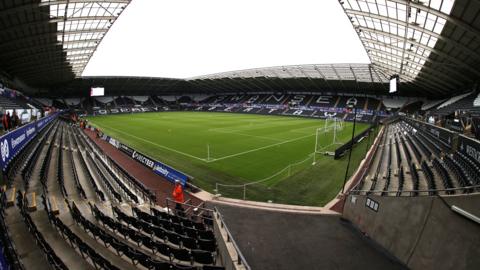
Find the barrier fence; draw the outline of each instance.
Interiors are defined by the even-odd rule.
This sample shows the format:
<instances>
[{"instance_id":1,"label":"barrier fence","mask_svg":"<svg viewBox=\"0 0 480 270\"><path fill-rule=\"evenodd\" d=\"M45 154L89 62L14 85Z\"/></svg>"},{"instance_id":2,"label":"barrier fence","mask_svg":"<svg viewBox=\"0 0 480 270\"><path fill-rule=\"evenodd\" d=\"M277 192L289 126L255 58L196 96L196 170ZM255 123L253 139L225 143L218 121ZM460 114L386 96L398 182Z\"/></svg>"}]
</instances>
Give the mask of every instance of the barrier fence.
<instances>
[{"instance_id":1,"label":"barrier fence","mask_svg":"<svg viewBox=\"0 0 480 270\"><path fill-rule=\"evenodd\" d=\"M100 137L101 139L106 141L121 151L128 155L133 159L146 167L150 169L155 173L161 176L170 182L175 183L176 180L180 180L183 186L187 185L187 183L194 178L190 176L161 162L154 159L136 150L114 138L104 133Z\"/></svg>"},{"instance_id":2,"label":"barrier fence","mask_svg":"<svg viewBox=\"0 0 480 270\"><path fill-rule=\"evenodd\" d=\"M60 112L58 112L40 119L36 121L23 126L16 129L0 137L0 152L1 156L0 161L0 166L4 172L8 165L13 158L41 131L44 127L58 116Z\"/></svg>"},{"instance_id":3,"label":"barrier fence","mask_svg":"<svg viewBox=\"0 0 480 270\"><path fill-rule=\"evenodd\" d=\"M268 177L255 181L242 184L236 184L236 185L216 183L214 191L218 194L220 194L223 196L237 198L243 198L244 201L248 198L247 189L248 187L252 187L250 191L255 192L261 192L262 194L266 194L273 202L275 199L275 191L273 187L272 189L272 184L277 183L278 181L291 176L296 173L304 169L308 166L312 166L313 154L310 154L307 158L301 161L294 163L290 164L276 173Z\"/></svg>"}]
</instances>

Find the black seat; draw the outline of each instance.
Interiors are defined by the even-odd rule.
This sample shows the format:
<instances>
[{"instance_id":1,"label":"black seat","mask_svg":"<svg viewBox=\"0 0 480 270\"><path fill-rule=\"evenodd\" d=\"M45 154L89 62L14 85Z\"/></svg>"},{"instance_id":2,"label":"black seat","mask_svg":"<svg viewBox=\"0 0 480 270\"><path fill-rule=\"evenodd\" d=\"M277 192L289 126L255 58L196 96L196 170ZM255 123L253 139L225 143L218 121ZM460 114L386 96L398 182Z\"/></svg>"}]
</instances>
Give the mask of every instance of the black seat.
<instances>
[{"instance_id":1,"label":"black seat","mask_svg":"<svg viewBox=\"0 0 480 270\"><path fill-rule=\"evenodd\" d=\"M135 219L137 218L130 217L129 220L129 225L133 225L132 226L137 229L141 229L141 225L140 222L142 221Z\"/></svg>"},{"instance_id":2,"label":"black seat","mask_svg":"<svg viewBox=\"0 0 480 270\"><path fill-rule=\"evenodd\" d=\"M151 207L150 209L153 215L154 216L158 218L168 219L169 218L169 214L165 212L159 210L155 208Z\"/></svg>"},{"instance_id":3,"label":"black seat","mask_svg":"<svg viewBox=\"0 0 480 270\"><path fill-rule=\"evenodd\" d=\"M194 223L190 220L186 219L182 219L181 222L184 227L194 228L192 227L194 227Z\"/></svg>"},{"instance_id":4,"label":"black seat","mask_svg":"<svg viewBox=\"0 0 480 270\"><path fill-rule=\"evenodd\" d=\"M186 234L185 233L183 226L179 224L173 224L173 231L180 235Z\"/></svg>"},{"instance_id":5,"label":"black seat","mask_svg":"<svg viewBox=\"0 0 480 270\"><path fill-rule=\"evenodd\" d=\"M171 222L173 223L180 224L181 222L181 218L175 215L171 215L170 218Z\"/></svg>"},{"instance_id":6,"label":"black seat","mask_svg":"<svg viewBox=\"0 0 480 270\"><path fill-rule=\"evenodd\" d=\"M193 238L197 238L198 236L198 232L197 230L193 228L185 227L184 230L185 230L185 234L189 237Z\"/></svg>"},{"instance_id":7,"label":"black seat","mask_svg":"<svg viewBox=\"0 0 480 270\"><path fill-rule=\"evenodd\" d=\"M119 256L122 256L127 248L127 246L123 243L115 240L111 242L111 245L116 251Z\"/></svg>"},{"instance_id":8,"label":"black seat","mask_svg":"<svg viewBox=\"0 0 480 270\"><path fill-rule=\"evenodd\" d=\"M153 233L153 226L148 223L144 222L142 222L141 225L143 232L148 233L146 234L152 235Z\"/></svg>"},{"instance_id":9,"label":"black seat","mask_svg":"<svg viewBox=\"0 0 480 270\"><path fill-rule=\"evenodd\" d=\"M185 236L179 236L183 247L190 249L196 249L197 247L197 243L196 239Z\"/></svg>"},{"instance_id":10,"label":"black seat","mask_svg":"<svg viewBox=\"0 0 480 270\"><path fill-rule=\"evenodd\" d=\"M154 242L155 246L155 250L159 252L161 254L169 258L170 260L171 256L170 247L166 244L158 242Z\"/></svg>"},{"instance_id":11,"label":"black seat","mask_svg":"<svg viewBox=\"0 0 480 270\"><path fill-rule=\"evenodd\" d=\"M151 239L153 238L147 237L143 237L142 240L143 247L144 246L148 248L155 254L156 250L155 251L156 246L153 240Z\"/></svg>"},{"instance_id":12,"label":"black seat","mask_svg":"<svg viewBox=\"0 0 480 270\"><path fill-rule=\"evenodd\" d=\"M199 231L199 237L202 239L211 240L215 239L215 237L212 231Z\"/></svg>"},{"instance_id":13,"label":"black seat","mask_svg":"<svg viewBox=\"0 0 480 270\"><path fill-rule=\"evenodd\" d=\"M173 232L169 232L171 233L167 233L166 238L167 236L167 240L171 243L176 245L180 245L180 239L179 235Z\"/></svg>"},{"instance_id":14,"label":"black seat","mask_svg":"<svg viewBox=\"0 0 480 270\"><path fill-rule=\"evenodd\" d=\"M143 235L140 233L138 233L134 231L130 231L129 234L129 238L133 241L139 246L142 244L143 240Z\"/></svg>"},{"instance_id":15,"label":"black seat","mask_svg":"<svg viewBox=\"0 0 480 270\"><path fill-rule=\"evenodd\" d=\"M195 266L192 266L177 264L173 265L172 264L172 270L197 270L199 269Z\"/></svg>"},{"instance_id":16,"label":"black seat","mask_svg":"<svg viewBox=\"0 0 480 270\"><path fill-rule=\"evenodd\" d=\"M83 258L86 255L88 255L88 247L84 242L80 242L78 243L77 244L79 249L82 256Z\"/></svg>"},{"instance_id":17,"label":"black seat","mask_svg":"<svg viewBox=\"0 0 480 270\"><path fill-rule=\"evenodd\" d=\"M103 269L114 270L120 270L119 268L113 265L108 261L107 260L103 260L101 265Z\"/></svg>"},{"instance_id":18,"label":"black seat","mask_svg":"<svg viewBox=\"0 0 480 270\"><path fill-rule=\"evenodd\" d=\"M216 251L216 244L215 240L212 240L198 239L198 245L199 249L212 252Z\"/></svg>"},{"instance_id":19,"label":"black seat","mask_svg":"<svg viewBox=\"0 0 480 270\"><path fill-rule=\"evenodd\" d=\"M214 266L206 265L202 267L202 270L225 270L225 267L221 266Z\"/></svg>"},{"instance_id":20,"label":"black seat","mask_svg":"<svg viewBox=\"0 0 480 270\"><path fill-rule=\"evenodd\" d=\"M99 237L104 243L105 247L107 247L108 249L108 245L112 242L113 242L113 237L109 235L104 233L100 233L99 236Z\"/></svg>"},{"instance_id":21,"label":"black seat","mask_svg":"<svg viewBox=\"0 0 480 270\"><path fill-rule=\"evenodd\" d=\"M211 252L200 250L192 250L191 253L194 261L198 263L205 264L214 264L215 260L214 261L214 257Z\"/></svg>"},{"instance_id":22,"label":"black seat","mask_svg":"<svg viewBox=\"0 0 480 270\"><path fill-rule=\"evenodd\" d=\"M161 222L161 227L165 229L166 230L167 230L171 231L172 229L172 223L170 221L162 219L159 219L160 224Z\"/></svg>"},{"instance_id":23,"label":"black seat","mask_svg":"<svg viewBox=\"0 0 480 270\"><path fill-rule=\"evenodd\" d=\"M191 256L190 251L189 251L185 249L180 249L172 248L170 250L173 256L173 258L178 259L176 260L182 261L191 262Z\"/></svg>"},{"instance_id":24,"label":"black seat","mask_svg":"<svg viewBox=\"0 0 480 270\"><path fill-rule=\"evenodd\" d=\"M168 270L172 269L172 265L168 262L154 260L150 260L150 268L148 269L163 270Z\"/></svg>"},{"instance_id":25,"label":"black seat","mask_svg":"<svg viewBox=\"0 0 480 270\"><path fill-rule=\"evenodd\" d=\"M148 263L149 257L149 256L141 252L135 251L133 250L132 249L130 254L133 255L130 257L132 261L133 264L139 264L143 265Z\"/></svg>"},{"instance_id":26,"label":"black seat","mask_svg":"<svg viewBox=\"0 0 480 270\"><path fill-rule=\"evenodd\" d=\"M157 237L161 239L165 239L166 235L166 231L162 228L158 227L153 227L153 234Z\"/></svg>"},{"instance_id":27,"label":"black seat","mask_svg":"<svg viewBox=\"0 0 480 270\"><path fill-rule=\"evenodd\" d=\"M118 224L118 223L114 226L116 227L116 231L118 231L121 235L125 237L125 240L128 236L129 238L129 235L132 230L126 226L121 224Z\"/></svg>"},{"instance_id":28,"label":"black seat","mask_svg":"<svg viewBox=\"0 0 480 270\"><path fill-rule=\"evenodd\" d=\"M152 224L156 226L162 226L163 222L162 224L162 219L155 217L156 218L152 218Z\"/></svg>"}]
</instances>

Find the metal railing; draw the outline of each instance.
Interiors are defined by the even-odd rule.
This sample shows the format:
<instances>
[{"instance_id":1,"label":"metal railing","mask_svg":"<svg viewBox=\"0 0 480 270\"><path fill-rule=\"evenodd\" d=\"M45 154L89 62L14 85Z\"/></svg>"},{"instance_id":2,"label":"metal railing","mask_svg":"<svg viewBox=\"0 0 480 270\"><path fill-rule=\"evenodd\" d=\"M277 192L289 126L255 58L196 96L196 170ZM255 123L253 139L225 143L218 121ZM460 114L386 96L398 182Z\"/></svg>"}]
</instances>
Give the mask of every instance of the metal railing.
<instances>
[{"instance_id":1,"label":"metal railing","mask_svg":"<svg viewBox=\"0 0 480 270\"><path fill-rule=\"evenodd\" d=\"M427 195L430 194L434 194L440 192L456 191L463 190L473 190L473 192L468 192L472 194L476 190L480 191L480 185L476 185L472 186L460 187L455 188L439 189L435 189L413 190L358 190L354 189L349 192L349 194L356 195L366 194L365 195L380 193L378 194L391 194L389 193L401 194L400 197L405 193L407 193L409 197L417 196L422 193L426 193L428 194L424 196L436 196L434 195ZM451 196L458 195L460 194L450 194Z\"/></svg>"},{"instance_id":2,"label":"metal railing","mask_svg":"<svg viewBox=\"0 0 480 270\"><path fill-rule=\"evenodd\" d=\"M283 178L292 176L292 167L294 167L302 164L310 160L314 160L313 156L316 154L314 153L310 155L307 158L297 162L292 163L288 165L279 171L272 175L262 179L242 184L226 184L218 183L218 181L215 185L215 190L214 190L217 195L220 194L221 196L220 187L231 188L241 188L243 191L243 200L247 200L247 188L255 185L264 183L284 173L287 174L283 176Z\"/></svg>"},{"instance_id":3,"label":"metal railing","mask_svg":"<svg viewBox=\"0 0 480 270\"><path fill-rule=\"evenodd\" d=\"M237 264L239 265L243 265L247 270L251 270L251 268L248 263L237 244L232 235L225 222L223 217L216 207L214 207L214 212L216 216L220 221L220 224L221 228L225 230L227 234L227 242L231 242L235 249L237 254Z\"/></svg>"},{"instance_id":4,"label":"metal railing","mask_svg":"<svg viewBox=\"0 0 480 270\"><path fill-rule=\"evenodd\" d=\"M166 203L167 211L172 212L176 211L175 210L176 205L179 204L182 206L182 212L191 219L194 220L194 218L200 219L205 225L213 224L213 213L214 211L205 207L205 202L202 202L198 205L194 205L189 203L190 199L188 200L183 203L178 203L176 202L170 198L166 198Z\"/></svg>"},{"instance_id":5,"label":"metal railing","mask_svg":"<svg viewBox=\"0 0 480 270\"><path fill-rule=\"evenodd\" d=\"M480 217L475 216L475 215L459 207L454 205L453 204L450 208L451 210L460 215L478 224L480 224Z\"/></svg>"}]
</instances>

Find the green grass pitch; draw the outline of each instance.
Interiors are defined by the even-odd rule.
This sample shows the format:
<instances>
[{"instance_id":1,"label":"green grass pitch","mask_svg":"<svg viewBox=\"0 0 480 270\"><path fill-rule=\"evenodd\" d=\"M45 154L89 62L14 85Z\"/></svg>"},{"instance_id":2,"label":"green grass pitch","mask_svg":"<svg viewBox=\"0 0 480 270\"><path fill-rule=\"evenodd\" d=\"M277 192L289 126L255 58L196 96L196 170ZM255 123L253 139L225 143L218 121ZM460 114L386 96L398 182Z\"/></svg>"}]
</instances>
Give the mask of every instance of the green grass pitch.
<instances>
[{"instance_id":1,"label":"green grass pitch","mask_svg":"<svg viewBox=\"0 0 480 270\"><path fill-rule=\"evenodd\" d=\"M333 198L340 190L344 179L347 157L335 161L331 156L316 154L317 164L312 165L317 128L325 128L325 120L294 117L208 112L163 112L159 113L128 114L88 117L90 123L98 127L104 132L139 151L186 173L194 177L193 184L213 193L217 184L236 185L262 180L262 182L246 186L246 199L305 205L323 205ZM319 131L318 148L332 151L339 145L326 147L333 142L331 122L326 132ZM353 172L365 154L370 139L366 139L354 149L352 157L353 162L349 174ZM243 198L244 188L219 185L218 193L228 197ZM344 123L344 129L337 132L337 141L346 143L351 137L353 123ZM369 125L365 124L357 124L356 134L362 131Z\"/></svg>"}]
</instances>

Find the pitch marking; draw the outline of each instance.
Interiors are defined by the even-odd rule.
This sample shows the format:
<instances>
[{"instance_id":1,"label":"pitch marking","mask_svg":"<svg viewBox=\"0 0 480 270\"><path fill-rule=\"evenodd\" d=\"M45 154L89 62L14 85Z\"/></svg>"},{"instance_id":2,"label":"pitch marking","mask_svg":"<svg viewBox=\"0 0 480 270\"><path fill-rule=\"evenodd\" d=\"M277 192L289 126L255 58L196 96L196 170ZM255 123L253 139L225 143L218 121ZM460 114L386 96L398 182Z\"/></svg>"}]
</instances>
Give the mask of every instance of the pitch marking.
<instances>
[{"instance_id":1,"label":"pitch marking","mask_svg":"<svg viewBox=\"0 0 480 270\"><path fill-rule=\"evenodd\" d=\"M273 144L257 148L234 154L225 156L223 157L213 159L209 161L205 161L208 163L229 158L238 156L253 152L254 152L265 149L280 145L295 141L303 139L315 135L315 134L316 133L304 136L289 140Z\"/></svg>"},{"instance_id":2,"label":"pitch marking","mask_svg":"<svg viewBox=\"0 0 480 270\"><path fill-rule=\"evenodd\" d=\"M227 131L227 129L219 128L216 128L212 129L207 130L209 131L217 132L219 133L232 134L244 136L256 138L263 139L280 142L283 142L283 140L269 137L259 136L247 134L237 132L233 131Z\"/></svg>"},{"instance_id":3,"label":"pitch marking","mask_svg":"<svg viewBox=\"0 0 480 270\"><path fill-rule=\"evenodd\" d=\"M151 144L185 156L209 163L234 157L250 153L266 149L280 145L300 140L305 138L310 137L315 135L315 133L288 140L273 144L253 149L221 157L208 159L204 158L200 158L171 148L166 146L161 145L131 134L122 131L115 128L103 125L99 125L97 122L97 125L102 126L108 129L114 130L123 134Z\"/></svg>"},{"instance_id":4,"label":"pitch marking","mask_svg":"<svg viewBox=\"0 0 480 270\"><path fill-rule=\"evenodd\" d=\"M163 148L176 153L202 161L206 161L206 159L197 157L177 150L169 147L158 144L142 138L122 131L115 128L103 125L99 125L97 122L97 125L105 127L108 129L114 130L121 133L126 135L137 139L151 144L161 148Z\"/></svg>"}]
</instances>

